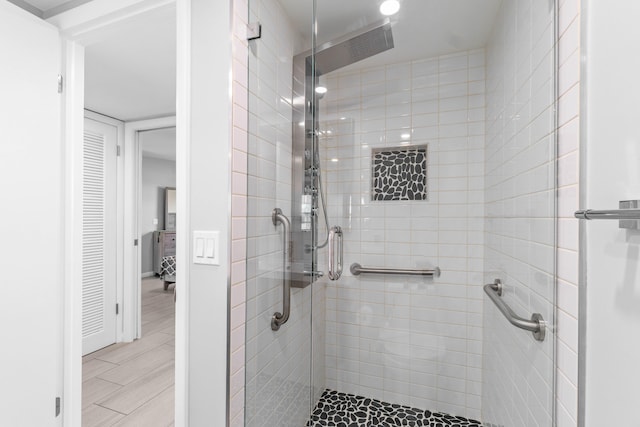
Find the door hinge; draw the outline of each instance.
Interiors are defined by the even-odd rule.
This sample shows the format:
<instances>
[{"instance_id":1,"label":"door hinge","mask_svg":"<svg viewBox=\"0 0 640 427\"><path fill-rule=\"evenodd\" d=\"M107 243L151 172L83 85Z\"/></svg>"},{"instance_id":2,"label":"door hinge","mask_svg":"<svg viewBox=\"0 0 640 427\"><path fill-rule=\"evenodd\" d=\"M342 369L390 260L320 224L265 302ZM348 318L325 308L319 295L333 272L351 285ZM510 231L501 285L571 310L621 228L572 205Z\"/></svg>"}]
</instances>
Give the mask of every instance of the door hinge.
<instances>
[{"instance_id":1,"label":"door hinge","mask_svg":"<svg viewBox=\"0 0 640 427\"><path fill-rule=\"evenodd\" d=\"M57 77L57 83L58 93L62 93L63 91L63 77L60 73Z\"/></svg>"},{"instance_id":2,"label":"door hinge","mask_svg":"<svg viewBox=\"0 0 640 427\"><path fill-rule=\"evenodd\" d=\"M55 415L57 418L60 414L61 410L61 397L56 397L55 402Z\"/></svg>"},{"instance_id":3,"label":"door hinge","mask_svg":"<svg viewBox=\"0 0 640 427\"><path fill-rule=\"evenodd\" d=\"M117 144L116 149L117 147L116 154L118 157L121 155L121 149L119 145L118 146Z\"/></svg>"},{"instance_id":4,"label":"door hinge","mask_svg":"<svg viewBox=\"0 0 640 427\"><path fill-rule=\"evenodd\" d=\"M138 246L138 239L134 239L134 246Z\"/></svg>"},{"instance_id":5,"label":"door hinge","mask_svg":"<svg viewBox=\"0 0 640 427\"><path fill-rule=\"evenodd\" d=\"M247 33L247 40L251 40L260 39L261 37L261 26L260 22L255 22L248 24L246 29Z\"/></svg>"},{"instance_id":6,"label":"door hinge","mask_svg":"<svg viewBox=\"0 0 640 427\"><path fill-rule=\"evenodd\" d=\"M117 302L116 307L116 315L120 314L119 313L119 305Z\"/></svg>"}]
</instances>

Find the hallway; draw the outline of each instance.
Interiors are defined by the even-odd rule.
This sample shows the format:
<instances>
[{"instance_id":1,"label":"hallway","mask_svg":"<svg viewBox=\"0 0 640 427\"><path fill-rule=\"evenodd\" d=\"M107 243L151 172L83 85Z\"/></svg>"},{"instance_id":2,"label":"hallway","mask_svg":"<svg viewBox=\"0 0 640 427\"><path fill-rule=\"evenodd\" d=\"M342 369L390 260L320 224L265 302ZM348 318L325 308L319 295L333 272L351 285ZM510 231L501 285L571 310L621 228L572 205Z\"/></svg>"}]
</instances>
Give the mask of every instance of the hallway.
<instances>
[{"instance_id":1,"label":"hallway","mask_svg":"<svg viewBox=\"0 0 640 427\"><path fill-rule=\"evenodd\" d=\"M174 426L174 343L175 307L173 299L173 285L167 292L163 291L163 281L154 277L142 279L142 320L143 338L130 343L115 344L83 357L83 427L114 426Z\"/></svg>"}]
</instances>

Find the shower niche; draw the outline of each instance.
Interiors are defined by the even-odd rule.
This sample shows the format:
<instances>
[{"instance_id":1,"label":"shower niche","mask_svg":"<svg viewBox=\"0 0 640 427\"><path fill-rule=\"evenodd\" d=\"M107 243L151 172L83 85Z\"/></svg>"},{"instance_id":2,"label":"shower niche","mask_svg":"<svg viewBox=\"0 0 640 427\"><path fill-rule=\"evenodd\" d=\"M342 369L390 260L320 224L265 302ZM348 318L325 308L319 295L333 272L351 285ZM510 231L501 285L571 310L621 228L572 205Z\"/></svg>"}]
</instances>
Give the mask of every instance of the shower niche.
<instances>
[{"instance_id":1,"label":"shower niche","mask_svg":"<svg viewBox=\"0 0 640 427\"><path fill-rule=\"evenodd\" d=\"M381 201L406 200L427 200L427 145L420 146L405 146L372 149L372 162L371 166L372 176L371 193L372 200Z\"/></svg>"}]
</instances>

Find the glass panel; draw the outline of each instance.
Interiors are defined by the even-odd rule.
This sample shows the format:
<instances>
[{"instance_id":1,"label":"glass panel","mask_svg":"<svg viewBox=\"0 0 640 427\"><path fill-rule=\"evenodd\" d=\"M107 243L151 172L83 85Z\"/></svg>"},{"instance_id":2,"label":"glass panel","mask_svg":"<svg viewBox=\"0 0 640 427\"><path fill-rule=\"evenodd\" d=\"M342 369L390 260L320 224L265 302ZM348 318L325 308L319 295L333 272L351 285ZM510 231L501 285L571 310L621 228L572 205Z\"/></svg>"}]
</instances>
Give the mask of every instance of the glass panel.
<instances>
[{"instance_id":1,"label":"glass panel","mask_svg":"<svg viewBox=\"0 0 640 427\"><path fill-rule=\"evenodd\" d=\"M310 221L303 223L299 196L296 205L292 201L292 191L303 194L305 172L302 168L292 171L292 166L305 160L304 153L294 152L293 137L292 124L304 119L304 94L295 93L293 76L294 58L298 53L311 50L312 2L299 0L287 10L276 0L250 0L249 5L249 22L261 22L262 37L249 43L249 99L247 277L245 426L304 426L308 420L311 407L311 288L312 269L310 252L312 229ZM304 211L308 221L311 215L310 204ZM285 308L290 297L290 312ZM305 138L303 122L301 137Z\"/></svg>"}]
</instances>

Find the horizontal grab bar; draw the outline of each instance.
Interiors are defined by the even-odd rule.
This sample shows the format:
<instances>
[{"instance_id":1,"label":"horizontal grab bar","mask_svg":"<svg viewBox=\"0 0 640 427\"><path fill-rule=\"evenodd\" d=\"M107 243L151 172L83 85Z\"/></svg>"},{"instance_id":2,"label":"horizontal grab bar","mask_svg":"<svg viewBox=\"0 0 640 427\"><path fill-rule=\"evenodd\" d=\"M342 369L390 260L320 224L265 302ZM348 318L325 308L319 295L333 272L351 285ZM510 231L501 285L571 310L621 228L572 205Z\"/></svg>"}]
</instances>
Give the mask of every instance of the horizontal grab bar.
<instances>
[{"instance_id":1,"label":"horizontal grab bar","mask_svg":"<svg viewBox=\"0 0 640 427\"><path fill-rule=\"evenodd\" d=\"M364 267L357 263L353 263L350 267L350 271L353 275L366 274L388 274L411 275L427 276L440 277L441 271L438 266L433 269L402 269L380 268Z\"/></svg>"},{"instance_id":2,"label":"horizontal grab bar","mask_svg":"<svg viewBox=\"0 0 640 427\"><path fill-rule=\"evenodd\" d=\"M629 209L607 210L597 210L587 209L585 210L580 210L576 211L574 215L576 218L590 220L602 219L617 220L640 220L640 209Z\"/></svg>"},{"instance_id":3,"label":"horizontal grab bar","mask_svg":"<svg viewBox=\"0 0 640 427\"><path fill-rule=\"evenodd\" d=\"M502 284L499 279L495 279L494 283L484 285L484 290L491 300L511 324L519 328L532 332L535 339L539 341L544 341L545 337L545 322L540 313L533 313L530 321L517 315L513 311L502 299Z\"/></svg>"}]
</instances>

